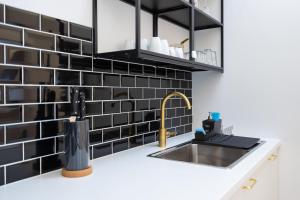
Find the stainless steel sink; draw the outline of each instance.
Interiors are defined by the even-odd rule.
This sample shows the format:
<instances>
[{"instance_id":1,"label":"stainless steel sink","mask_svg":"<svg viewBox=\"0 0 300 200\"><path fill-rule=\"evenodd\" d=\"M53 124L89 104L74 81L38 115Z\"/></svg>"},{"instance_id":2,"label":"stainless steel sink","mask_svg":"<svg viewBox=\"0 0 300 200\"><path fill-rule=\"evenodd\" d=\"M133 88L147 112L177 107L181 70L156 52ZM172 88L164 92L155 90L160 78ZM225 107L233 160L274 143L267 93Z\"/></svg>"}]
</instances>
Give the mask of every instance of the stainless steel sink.
<instances>
[{"instance_id":1,"label":"stainless steel sink","mask_svg":"<svg viewBox=\"0 0 300 200\"><path fill-rule=\"evenodd\" d=\"M190 143L192 142L187 142L161 151L156 153L151 154L148 156L152 157L164 159L169 160L180 161L197 164L202 164L214 166L219 167L232 167L245 157L251 152L255 150L255 149L264 142L257 143L253 148L249 150L234 148L218 146L211 145L195 144Z\"/></svg>"}]
</instances>

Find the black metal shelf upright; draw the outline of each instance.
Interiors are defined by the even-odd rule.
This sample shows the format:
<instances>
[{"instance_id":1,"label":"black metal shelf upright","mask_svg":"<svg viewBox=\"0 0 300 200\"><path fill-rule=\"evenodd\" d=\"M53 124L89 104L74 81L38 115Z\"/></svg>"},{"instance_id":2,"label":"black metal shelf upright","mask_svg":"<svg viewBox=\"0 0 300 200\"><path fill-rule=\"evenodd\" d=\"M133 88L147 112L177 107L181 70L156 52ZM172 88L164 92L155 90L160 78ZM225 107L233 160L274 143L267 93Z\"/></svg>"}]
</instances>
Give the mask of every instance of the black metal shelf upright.
<instances>
[{"instance_id":1,"label":"black metal shelf upright","mask_svg":"<svg viewBox=\"0 0 300 200\"><path fill-rule=\"evenodd\" d=\"M221 22L215 19L193 5L193 0L189 0L189 2L182 0L119 0L135 7L135 41L136 46L135 49L102 53L98 53L98 26L97 19L98 13L97 0L93 0L93 5L94 49L93 47L95 57L104 58L127 61L160 66L166 66L170 67L170 65L178 69L183 69L193 71L211 71L224 72L224 36L223 29L224 31L223 22L223 0L221 0ZM158 19L160 18L189 30L189 42L190 52L194 50L194 35L195 31L216 28L220 28L221 34L221 66L219 67L197 62L193 59L190 53L190 60L170 56L140 49L141 33L141 10L151 13L153 17L153 37L158 36Z\"/></svg>"}]
</instances>

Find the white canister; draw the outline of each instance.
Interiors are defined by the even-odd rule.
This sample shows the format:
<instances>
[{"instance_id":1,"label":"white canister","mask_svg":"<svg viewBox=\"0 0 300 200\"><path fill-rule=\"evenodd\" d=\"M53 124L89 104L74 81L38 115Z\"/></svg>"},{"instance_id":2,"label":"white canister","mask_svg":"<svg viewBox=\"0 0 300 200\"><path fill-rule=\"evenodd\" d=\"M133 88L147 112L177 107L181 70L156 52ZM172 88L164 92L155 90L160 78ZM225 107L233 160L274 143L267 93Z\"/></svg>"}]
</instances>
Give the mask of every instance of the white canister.
<instances>
[{"instance_id":1,"label":"white canister","mask_svg":"<svg viewBox=\"0 0 300 200\"><path fill-rule=\"evenodd\" d=\"M164 39L165 40L161 40L161 53L166 55L170 55L169 50L169 45L168 41Z\"/></svg>"},{"instance_id":2,"label":"white canister","mask_svg":"<svg viewBox=\"0 0 300 200\"><path fill-rule=\"evenodd\" d=\"M176 57L175 47L174 49L174 47L169 47L169 55Z\"/></svg>"},{"instance_id":3,"label":"white canister","mask_svg":"<svg viewBox=\"0 0 300 200\"><path fill-rule=\"evenodd\" d=\"M161 41L159 37L152 37L150 42L149 49L149 50L157 53L161 53Z\"/></svg>"}]
</instances>

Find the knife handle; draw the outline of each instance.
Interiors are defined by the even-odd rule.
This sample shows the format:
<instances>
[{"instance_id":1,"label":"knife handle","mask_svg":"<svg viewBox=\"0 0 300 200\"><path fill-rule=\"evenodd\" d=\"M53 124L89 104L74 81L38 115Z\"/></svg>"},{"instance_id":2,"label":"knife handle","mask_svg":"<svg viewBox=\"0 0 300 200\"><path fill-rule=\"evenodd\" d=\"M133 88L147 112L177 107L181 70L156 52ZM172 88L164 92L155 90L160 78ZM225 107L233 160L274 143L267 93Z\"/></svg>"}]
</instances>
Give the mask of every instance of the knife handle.
<instances>
[{"instance_id":1,"label":"knife handle","mask_svg":"<svg viewBox=\"0 0 300 200\"><path fill-rule=\"evenodd\" d=\"M85 94L84 92L80 92L80 119L83 120L85 118L86 114L86 105L85 98Z\"/></svg>"},{"instance_id":2,"label":"knife handle","mask_svg":"<svg viewBox=\"0 0 300 200\"><path fill-rule=\"evenodd\" d=\"M73 88L71 94L71 101L72 111L71 115L74 116L78 117L79 115L79 110L78 112L79 106L79 89L77 88Z\"/></svg>"}]
</instances>

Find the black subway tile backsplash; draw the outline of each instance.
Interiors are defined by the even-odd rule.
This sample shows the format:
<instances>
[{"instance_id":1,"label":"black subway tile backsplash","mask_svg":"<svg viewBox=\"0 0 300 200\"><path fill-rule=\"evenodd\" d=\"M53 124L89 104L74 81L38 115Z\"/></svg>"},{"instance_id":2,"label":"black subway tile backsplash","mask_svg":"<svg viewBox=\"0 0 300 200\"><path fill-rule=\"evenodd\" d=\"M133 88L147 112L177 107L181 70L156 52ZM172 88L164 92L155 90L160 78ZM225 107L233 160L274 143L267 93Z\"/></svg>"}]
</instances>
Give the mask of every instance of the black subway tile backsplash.
<instances>
[{"instance_id":1,"label":"black subway tile backsplash","mask_svg":"<svg viewBox=\"0 0 300 200\"><path fill-rule=\"evenodd\" d=\"M4 25L0 25L0 42L5 43L20 45L22 45L23 40L22 29L9 26Z\"/></svg>"},{"instance_id":2,"label":"black subway tile backsplash","mask_svg":"<svg viewBox=\"0 0 300 200\"><path fill-rule=\"evenodd\" d=\"M35 31L28 30L24 30L24 34L25 46L33 47L38 48L52 50L54 50L54 35L43 33Z\"/></svg>"},{"instance_id":3,"label":"black subway tile backsplash","mask_svg":"<svg viewBox=\"0 0 300 200\"><path fill-rule=\"evenodd\" d=\"M27 161L13 165L7 166L6 169L6 183L10 183L21 180L27 178L35 176L40 174L40 159L37 159L33 160ZM17 172L19 173L16 173Z\"/></svg>"},{"instance_id":4,"label":"black subway tile backsplash","mask_svg":"<svg viewBox=\"0 0 300 200\"><path fill-rule=\"evenodd\" d=\"M10 64L29 65L35 66L39 66L40 64L40 55L39 50L29 49L25 48L11 47L6 46L6 62Z\"/></svg>"},{"instance_id":5,"label":"black subway tile backsplash","mask_svg":"<svg viewBox=\"0 0 300 200\"><path fill-rule=\"evenodd\" d=\"M9 103L35 103L39 102L40 96L39 87L34 86L30 87L26 86L7 86L6 89L6 102Z\"/></svg>"},{"instance_id":6,"label":"black subway tile backsplash","mask_svg":"<svg viewBox=\"0 0 300 200\"><path fill-rule=\"evenodd\" d=\"M22 26L34 29L39 29L39 14L27 11L12 7L8 6L6 6L5 15L6 13L6 23L15 25Z\"/></svg>"},{"instance_id":7,"label":"black subway tile backsplash","mask_svg":"<svg viewBox=\"0 0 300 200\"><path fill-rule=\"evenodd\" d=\"M45 67L58 68L68 68L68 63L69 63L68 59L68 55L67 54L57 53L50 52L44 51L42 51L41 56L41 66Z\"/></svg>"},{"instance_id":8,"label":"black subway tile backsplash","mask_svg":"<svg viewBox=\"0 0 300 200\"><path fill-rule=\"evenodd\" d=\"M22 82L22 69L21 67L9 66L4 65L0 65L0 83L18 84L21 84Z\"/></svg>"},{"instance_id":9,"label":"black subway tile backsplash","mask_svg":"<svg viewBox=\"0 0 300 200\"><path fill-rule=\"evenodd\" d=\"M70 38L57 36L56 39L56 50L59 51L71 53L80 54L81 50L81 45L79 40L71 39Z\"/></svg>"},{"instance_id":10,"label":"black subway tile backsplash","mask_svg":"<svg viewBox=\"0 0 300 200\"><path fill-rule=\"evenodd\" d=\"M4 20L4 8L3 4L0 4L0 22L3 22Z\"/></svg>"},{"instance_id":11,"label":"black subway tile backsplash","mask_svg":"<svg viewBox=\"0 0 300 200\"><path fill-rule=\"evenodd\" d=\"M49 85L54 84L54 70L48 69L30 68L24 68L24 84L47 84Z\"/></svg>"},{"instance_id":12,"label":"black subway tile backsplash","mask_svg":"<svg viewBox=\"0 0 300 200\"><path fill-rule=\"evenodd\" d=\"M66 21L54 18L43 15L41 17L41 30L47 32L54 33L62 35L67 35L68 33L68 22Z\"/></svg>"},{"instance_id":13,"label":"black subway tile backsplash","mask_svg":"<svg viewBox=\"0 0 300 200\"><path fill-rule=\"evenodd\" d=\"M70 36L73 37L82 39L91 41L92 39L92 28L86 27L78 24L72 23L70 23Z\"/></svg>"},{"instance_id":14,"label":"black subway tile backsplash","mask_svg":"<svg viewBox=\"0 0 300 200\"><path fill-rule=\"evenodd\" d=\"M12 163L14 162L21 161L23 158L23 144L18 144L14 145L9 145L0 147L0 166L6 164Z\"/></svg>"},{"instance_id":15,"label":"black subway tile backsplash","mask_svg":"<svg viewBox=\"0 0 300 200\"><path fill-rule=\"evenodd\" d=\"M37 123L29 123L23 124L11 125L6 127L6 143L11 143L23 141L36 139L40 138L40 124L39 122Z\"/></svg>"},{"instance_id":16,"label":"black subway tile backsplash","mask_svg":"<svg viewBox=\"0 0 300 200\"><path fill-rule=\"evenodd\" d=\"M167 94L175 91L184 93L192 100L192 73L182 70L170 69L166 66L153 66L93 57L93 51L92 28L83 26L59 19L17 9L7 6L6 21L1 18L4 10L0 3L0 42L0 54L0 185L5 184L4 175L6 176L6 184L58 169L63 166L64 154L64 135L65 123L71 114L70 89L76 87L85 92L86 100L86 111L89 122L90 150L90 158L96 158L153 142L158 140L158 132L160 125L160 105L163 97ZM167 113L166 126L168 130L175 131L179 134L192 131L192 111L185 108L185 103L179 98L172 98L167 104Z\"/></svg>"},{"instance_id":17,"label":"black subway tile backsplash","mask_svg":"<svg viewBox=\"0 0 300 200\"><path fill-rule=\"evenodd\" d=\"M1 106L0 109L0 124L6 124L13 123L17 123L22 121L22 106L20 105L16 105L18 106Z\"/></svg>"}]
</instances>

